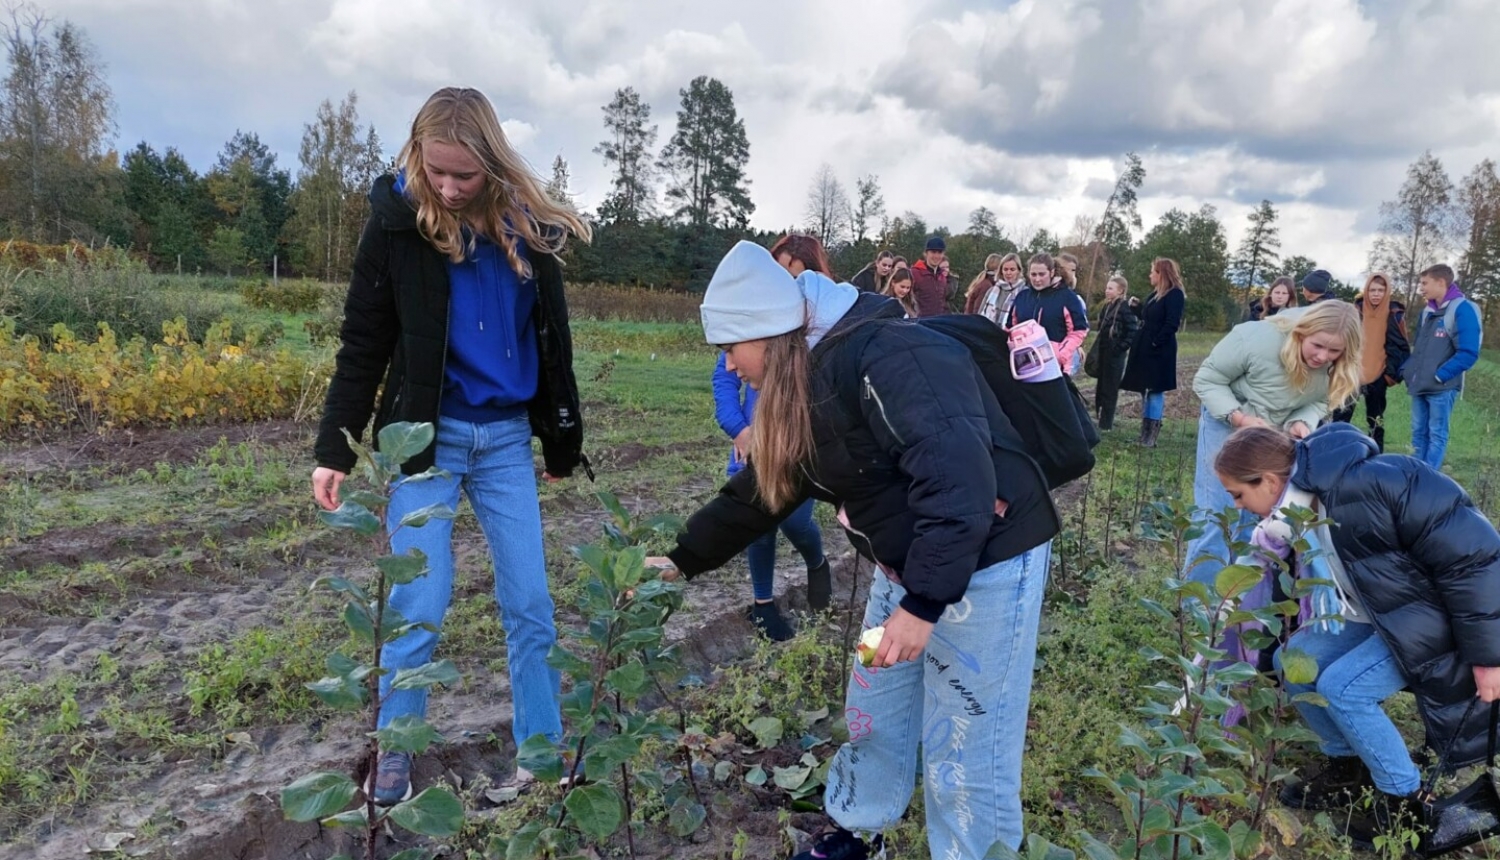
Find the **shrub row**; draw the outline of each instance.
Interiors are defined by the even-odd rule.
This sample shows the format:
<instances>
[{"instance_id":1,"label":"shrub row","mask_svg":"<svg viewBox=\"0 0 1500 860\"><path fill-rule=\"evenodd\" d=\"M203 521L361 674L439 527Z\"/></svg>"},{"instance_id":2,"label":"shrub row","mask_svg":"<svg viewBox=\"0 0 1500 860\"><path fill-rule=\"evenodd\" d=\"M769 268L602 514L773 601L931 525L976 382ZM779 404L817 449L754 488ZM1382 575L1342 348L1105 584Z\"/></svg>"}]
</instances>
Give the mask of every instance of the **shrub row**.
<instances>
[{"instance_id":1,"label":"shrub row","mask_svg":"<svg viewBox=\"0 0 1500 860\"><path fill-rule=\"evenodd\" d=\"M244 282L239 292L246 305L253 308L270 310L282 313L308 314L317 312L325 305L325 297L337 288L340 300L345 289L308 279L286 279L278 283L266 280Z\"/></svg>"},{"instance_id":2,"label":"shrub row","mask_svg":"<svg viewBox=\"0 0 1500 860\"><path fill-rule=\"evenodd\" d=\"M678 290L626 287L597 283L573 283L567 285L567 297L571 317L607 321L674 323L699 323L702 294Z\"/></svg>"},{"instance_id":3,"label":"shrub row","mask_svg":"<svg viewBox=\"0 0 1500 860\"><path fill-rule=\"evenodd\" d=\"M119 266L134 263L125 250L112 246L94 249L77 242L58 245L43 245L17 240L6 240L0 247L0 265L21 268L35 268L44 267L49 263L82 265L101 264L109 266Z\"/></svg>"},{"instance_id":4,"label":"shrub row","mask_svg":"<svg viewBox=\"0 0 1500 860\"><path fill-rule=\"evenodd\" d=\"M305 418L320 408L330 369L264 345L255 331L236 339L229 319L214 324L200 343L191 337L184 319L163 323L161 341L150 344L140 336L122 342L109 324L100 324L97 338L86 342L61 323L54 329L49 346L33 335L18 335L12 321L0 320L0 431L10 432L63 426L95 429L151 424L254 420L281 417Z\"/></svg>"}]
</instances>

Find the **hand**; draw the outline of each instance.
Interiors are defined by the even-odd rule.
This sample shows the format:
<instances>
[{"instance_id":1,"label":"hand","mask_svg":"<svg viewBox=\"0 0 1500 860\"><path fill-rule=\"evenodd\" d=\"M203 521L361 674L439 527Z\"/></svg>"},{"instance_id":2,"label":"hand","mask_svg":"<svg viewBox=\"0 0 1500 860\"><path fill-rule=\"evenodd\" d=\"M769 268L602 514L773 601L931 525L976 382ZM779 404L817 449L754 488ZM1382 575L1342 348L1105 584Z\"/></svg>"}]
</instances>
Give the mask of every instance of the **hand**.
<instances>
[{"instance_id":1,"label":"hand","mask_svg":"<svg viewBox=\"0 0 1500 860\"><path fill-rule=\"evenodd\" d=\"M681 578L681 572L668 557L647 557L644 561L645 567L649 569L655 569L660 571L660 577L663 581L670 582L676 581Z\"/></svg>"},{"instance_id":2,"label":"hand","mask_svg":"<svg viewBox=\"0 0 1500 860\"><path fill-rule=\"evenodd\" d=\"M1500 667L1489 667L1473 666L1473 672L1477 688L1477 695L1483 702L1492 703L1500 699Z\"/></svg>"},{"instance_id":3,"label":"hand","mask_svg":"<svg viewBox=\"0 0 1500 860\"><path fill-rule=\"evenodd\" d=\"M874 660L874 667L888 667L900 662L906 662L920 659L927 645L935 624L923 620L898 607L884 623L885 633Z\"/></svg>"},{"instance_id":4,"label":"hand","mask_svg":"<svg viewBox=\"0 0 1500 860\"><path fill-rule=\"evenodd\" d=\"M324 509L331 511L336 509L340 506L339 493L342 482L347 476L345 472L341 472L327 467L317 467L312 474L312 481L314 497L317 504Z\"/></svg>"},{"instance_id":5,"label":"hand","mask_svg":"<svg viewBox=\"0 0 1500 860\"><path fill-rule=\"evenodd\" d=\"M1294 422L1287 427L1287 432L1296 439L1303 439L1312 432L1310 427L1304 422L1299 420Z\"/></svg>"},{"instance_id":6,"label":"hand","mask_svg":"<svg viewBox=\"0 0 1500 860\"><path fill-rule=\"evenodd\" d=\"M737 460L742 463L746 462L750 453L751 427L748 426L733 438L733 444L734 452Z\"/></svg>"},{"instance_id":7,"label":"hand","mask_svg":"<svg viewBox=\"0 0 1500 860\"><path fill-rule=\"evenodd\" d=\"M1236 410L1229 415L1231 426L1237 429L1242 429L1248 427L1269 427L1269 424L1264 420L1258 417L1250 415L1239 410Z\"/></svg>"}]
</instances>

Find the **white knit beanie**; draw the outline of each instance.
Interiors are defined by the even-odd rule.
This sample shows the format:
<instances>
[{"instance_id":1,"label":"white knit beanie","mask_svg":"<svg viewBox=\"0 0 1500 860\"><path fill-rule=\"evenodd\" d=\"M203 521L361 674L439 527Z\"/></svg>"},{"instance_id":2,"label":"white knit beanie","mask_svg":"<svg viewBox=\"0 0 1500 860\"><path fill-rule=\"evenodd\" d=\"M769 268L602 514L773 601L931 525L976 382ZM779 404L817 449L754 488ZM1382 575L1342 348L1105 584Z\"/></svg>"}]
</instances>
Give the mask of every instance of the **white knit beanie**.
<instances>
[{"instance_id":1,"label":"white knit beanie","mask_svg":"<svg viewBox=\"0 0 1500 860\"><path fill-rule=\"evenodd\" d=\"M802 327L807 323L807 309L802 289L789 272L776 262L767 249L753 242L740 241L721 260L707 288L701 307L701 317L706 341L712 345L726 345L782 335Z\"/></svg>"}]
</instances>

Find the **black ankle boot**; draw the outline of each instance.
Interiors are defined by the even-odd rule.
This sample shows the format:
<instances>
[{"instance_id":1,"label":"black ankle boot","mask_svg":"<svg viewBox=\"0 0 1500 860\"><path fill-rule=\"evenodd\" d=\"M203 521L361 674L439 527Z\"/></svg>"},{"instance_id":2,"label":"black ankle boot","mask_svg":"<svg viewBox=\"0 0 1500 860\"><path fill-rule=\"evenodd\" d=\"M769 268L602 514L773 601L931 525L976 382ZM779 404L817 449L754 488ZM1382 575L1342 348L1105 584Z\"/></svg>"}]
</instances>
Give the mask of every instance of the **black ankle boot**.
<instances>
[{"instance_id":1,"label":"black ankle boot","mask_svg":"<svg viewBox=\"0 0 1500 860\"><path fill-rule=\"evenodd\" d=\"M752 623L760 633L775 642L782 642L791 639L794 635L794 631L781 614L775 602L753 603L747 614Z\"/></svg>"},{"instance_id":2,"label":"black ankle boot","mask_svg":"<svg viewBox=\"0 0 1500 860\"><path fill-rule=\"evenodd\" d=\"M810 609L815 612L820 612L827 609L831 602L831 567L826 557L818 567L808 569L807 599Z\"/></svg>"},{"instance_id":3,"label":"black ankle boot","mask_svg":"<svg viewBox=\"0 0 1500 860\"><path fill-rule=\"evenodd\" d=\"M1135 444L1145 446L1149 434L1151 423L1151 419L1142 417L1141 429Z\"/></svg>"},{"instance_id":4,"label":"black ankle boot","mask_svg":"<svg viewBox=\"0 0 1500 860\"><path fill-rule=\"evenodd\" d=\"M1374 788L1372 779L1366 764L1357 756L1330 757L1322 769L1303 781L1285 786L1278 795L1281 804L1289 808L1309 810L1327 810L1350 806L1368 790Z\"/></svg>"}]
</instances>

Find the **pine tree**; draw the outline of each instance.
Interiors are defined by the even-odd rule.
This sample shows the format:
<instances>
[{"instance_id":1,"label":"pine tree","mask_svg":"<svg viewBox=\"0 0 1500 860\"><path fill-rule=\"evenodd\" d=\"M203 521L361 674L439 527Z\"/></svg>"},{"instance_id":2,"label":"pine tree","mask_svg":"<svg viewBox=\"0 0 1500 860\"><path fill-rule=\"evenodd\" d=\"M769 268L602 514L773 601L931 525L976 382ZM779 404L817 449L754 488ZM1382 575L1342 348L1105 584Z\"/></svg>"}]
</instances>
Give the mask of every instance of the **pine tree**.
<instances>
[{"instance_id":1,"label":"pine tree","mask_svg":"<svg viewBox=\"0 0 1500 860\"><path fill-rule=\"evenodd\" d=\"M1280 246L1279 229L1276 225L1277 213L1269 200L1263 200L1259 206L1250 213L1248 228L1233 261L1233 269L1246 293L1246 299L1253 288L1269 280L1268 274L1274 271L1278 263Z\"/></svg>"},{"instance_id":2,"label":"pine tree","mask_svg":"<svg viewBox=\"0 0 1500 860\"><path fill-rule=\"evenodd\" d=\"M656 168L651 155L656 143L657 125L649 124L651 109L632 86L617 90L611 102L603 108L605 126L611 137L599 143L592 151L603 157L605 163L613 166L612 191L599 208L600 219L606 223L637 223L654 214L655 204L653 190Z\"/></svg>"},{"instance_id":3,"label":"pine tree","mask_svg":"<svg viewBox=\"0 0 1500 860\"><path fill-rule=\"evenodd\" d=\"M987 207L981 206L969 212L968 233L977 237L997 242L1001 237L999 226L994 212Z\"/></svg>"},{"instance_id":4,"label":"pine tree","mask_svg":"<svg viewBox=\"0 0 1500 860\"><path fill-rule=\"evenodd\" d=\"M554 200L569 207L573 206L572 196L569 189L570 183L570 176L568 163L559 153L555 158L552 165L552 176L546 187L546 193Z\"/></svg>"},{"instance_id":5,"label":"pine tree","mask_svg":"<svg viewBox=\"0 0 1500 860\"><path fill-rule=\"evenodd\" d=\"M701 76L692 81L687 89L681 90L681 106L677 114L677 128L661 155L659 165L673 177L666 196L676 204L675 216L696 228L746 226L755 205L750 201L745 169L749 155L749 145L743 123L738 117L730 90L717 79Z\"/></svg>"}]
</instances>

